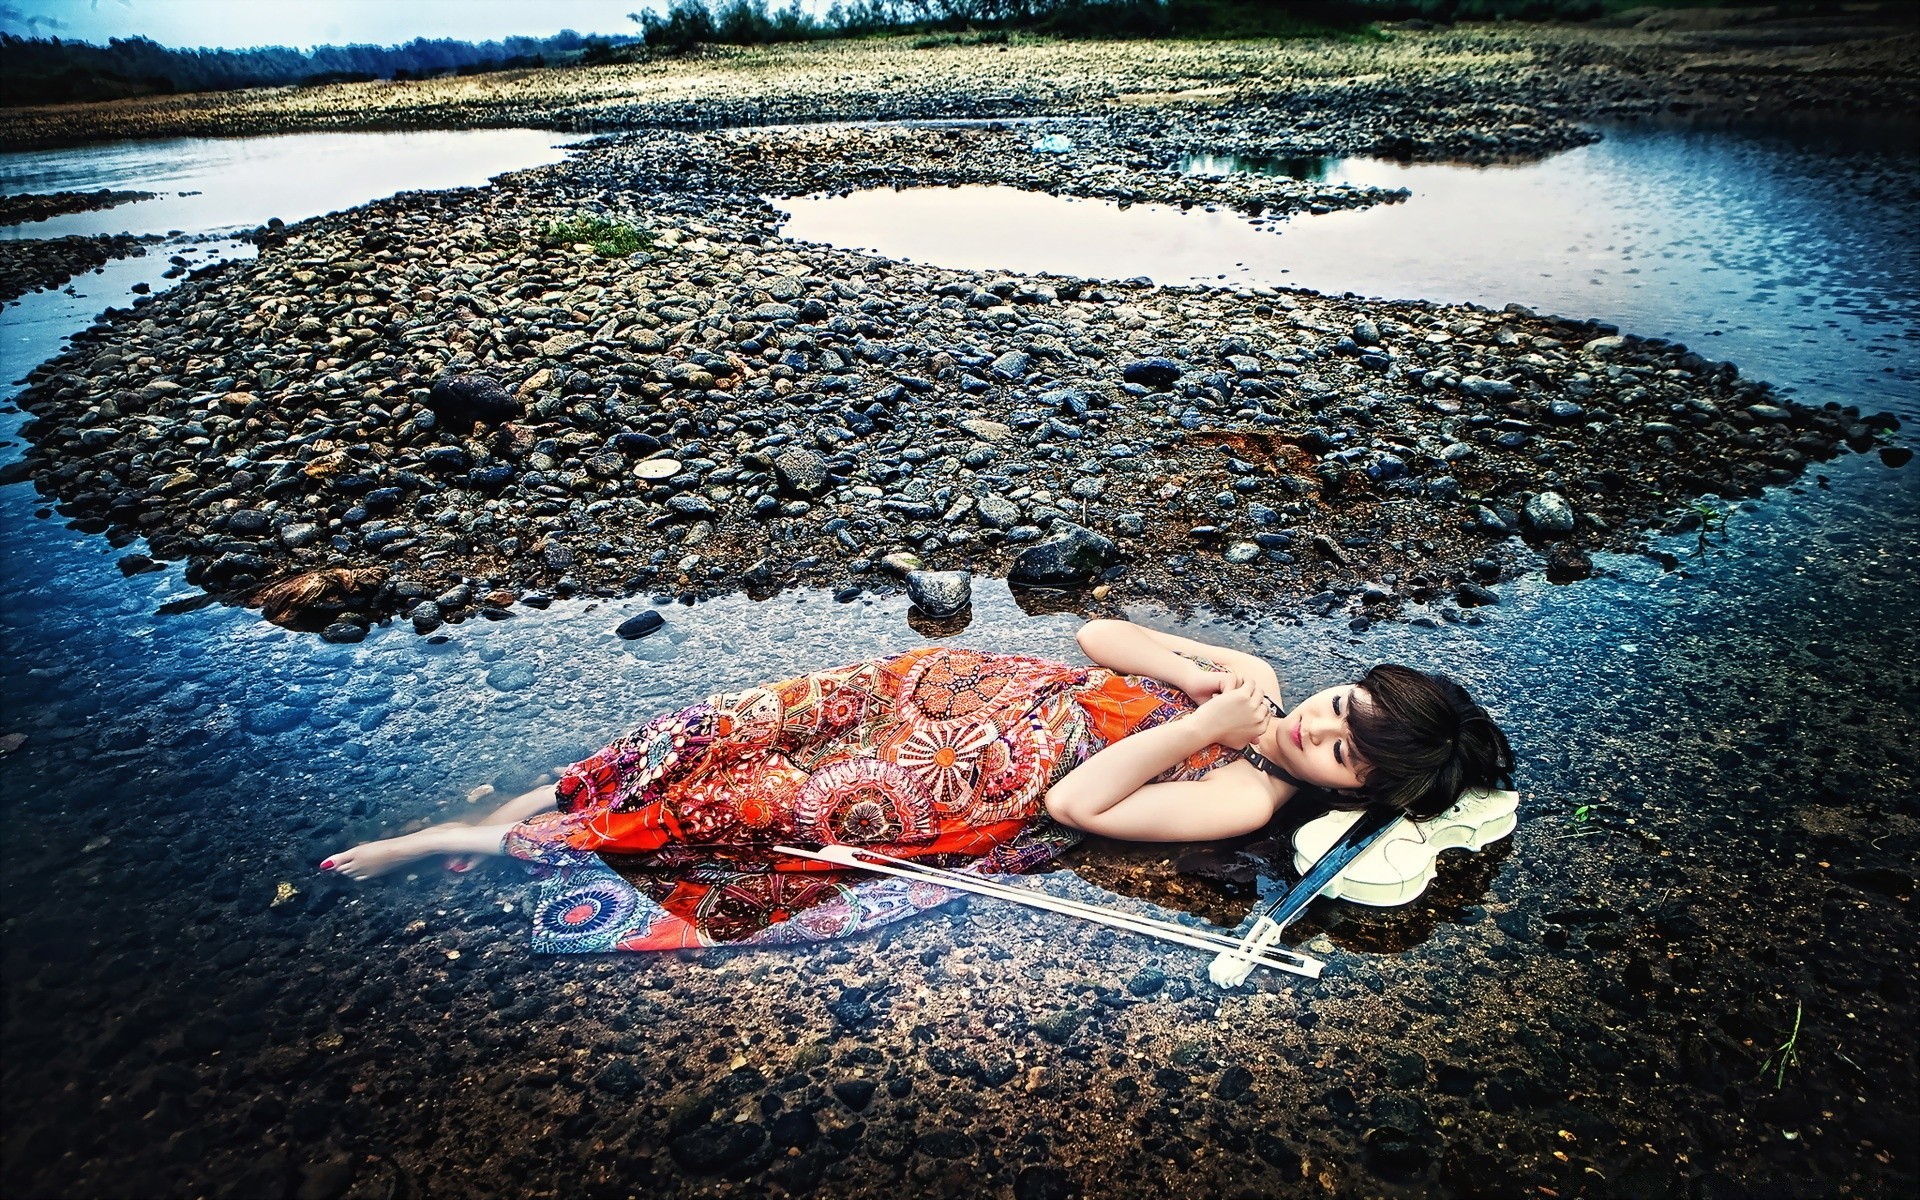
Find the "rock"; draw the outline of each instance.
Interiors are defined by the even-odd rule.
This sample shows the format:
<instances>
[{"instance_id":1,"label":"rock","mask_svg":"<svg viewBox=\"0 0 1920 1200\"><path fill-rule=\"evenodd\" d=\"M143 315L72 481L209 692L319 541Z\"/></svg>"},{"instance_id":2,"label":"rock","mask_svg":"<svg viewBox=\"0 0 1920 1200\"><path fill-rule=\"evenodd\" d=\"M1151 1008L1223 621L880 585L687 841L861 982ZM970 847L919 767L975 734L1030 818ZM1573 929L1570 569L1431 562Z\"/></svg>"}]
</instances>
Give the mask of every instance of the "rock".
<instances>
[{"instance_id":1,"label":"rock","mask_svg":"<svg viewBox=\"0 0 1920 1200\"><path fill-rule=\"evenodd\" d=\"M367 634L367 627L351 622L342 621L329 624L322 630L321 637L331 643L349 644L361 642Z\"/></svg>"},{"instance_id":2,"label":"rock","mask_svg":"<svg viewBox=\"0 0 1920 1200\"><path fill-rule=\"evenodd\" d=\"M1254 1077L1251 1071L1243 1065L1234 1064L1225 1071L1214 1086L1214 1095L1223 1100L1234 1101L1245 1095L1250 1089L1254 1081Z\"/></svg>"},{"instance_id":3,"label":"rock","mask_svg":"<svg viewBox=\"0 0 1920 1200\"><path fill-rule=\"evenodd\" d=\"M1591 559L1584 550L1568 543L1562 542L1556 544L1547 552L1546 571L1549 579L1557 584L1591 577L1593 570Z\"/></svg>"},{"instance_id":4,"label":"rock","mask_svg":"<svg viewBox=\"0 0 1920 1200\"><path fill-rule=\"evenodd\" d=\"M503 662L488 671L485 680L488 685L500 691L517 691L532 686L536 679L536 673L531 665L519 662Z\"/></svg>"},{"instance_id":5,"label":"rock","mask_svg":"<svg viewBox=\"0 0 1920 1200\"><path fill-rule=\"evenodd\" d=\"M1022 1168L1014 1183L1014 1200L1072 1200L1078 1193L1070 1176L1062 1169L1050 1166L1030 1165Z\"/></svg>"},{"instance_id":6,"label":"rock","mask_svg":"<svg viewBox=\"0 0 1920 1200\"><path fill-rule=\"evenodd\" d=\"M270 527L271 519L268 513L253 509L242 509L229 514L227 522L228 532L245 537L255 537L265 533Z\"/></svg>"},{"instance_id":7,"label":"rock","mask_svg":"<svg viewBox=\"0 0 1920 1200\"><path fill-rule=\"evenodd\" d=\"M977 516L981 523L995 529L1007 529L1019 524L1023 517L1018 505L997 494L990 493L979 497L976 507Z\"/></svg>"},{"instance_id":8,"label":"rock","mask_svg":"<svg viewBox=\"0 0 1920 1200\"><path fill-rule=\"evenodd\" d=\"M825 459L819 454L804 447L792 446L783 449L774 459L775 472L782 486L788 490L806 496L816 496L826 490L830 481Z\"/></svg>"},{"instance_id":9,"label":"rock","mask_svg":"<svg viewBox=\"0 0 1920 1200\"><path fill-rule=\"evenodd\" d=\"M1518 395L1516 387L1510 382L1485 378L1477 375L1469 375L1460 380L1460 389L1478 398L1494 400L1511 399Z\"/></svg>"},{"instance_id":10,"label":"rock","mask_svg":"<svg viewBox=\"0 0 1920 1200\"><path fill-rule=\"evenodd\" d=\"M1546 491L1537 494L1525 504L1524 514L1528 523L1535 531L1547 536L1562 537L1573 532L1575 522L1574 511L1566 499L1554 491Z\"/></svg>"},{"instance_id":11,"label":"rock","mask_svg":"<svg viewBox=\"0 0 1920 1200\"><path fill-rule=\"evenodd\" d=\"M1085 1020L1087 1015L1082 1009L1069 1007L1036 1019L1031 1024L1033 1031L1048 1042L1063 1046Z\"/></svg>"},{"instance_id":12,"label":"rock","mask_svg":"<svg viewBox=\"0 0 1920 1200\"><path fill-rule=\"evenodd\" d=\"M738 1165L766 1141L766 1129L754 1122L704 1125L673 1140L669 1145L669 1151L675 1162L688 1171L699 1174L715 1173Z\"/></svg>"},{"instance_id":13,"label":"rock","mask_svg":"<svg viewBox=\"0 0 1920 1200\"><path fill-rule=\"evenodd\" d=\"M803 1149L809 1146L820 1136L819 1124L810 1112L801 1111L784 1113L773 1121L770 1130L771 1144L777 1148L796 1147Z\"/></svg>"},{"instance_id":14,"label":"rock","mask_svg":"<svg viewBox=\"0 0 1920 1200\"><path fill-rule=\"evenodd\" d=\"M662 614L653 610L647 610L625 620L616 629L616 635L624 640L635 640L646 636L662 628L665 623Z\"/></svg>"},{"instance_id":15,"label":"rock","mask_svg":"<svg viewBox=\"0 0 1920 1200\"><path fill-rule=\"evenodd\" d=\"M960 428L983 441L998 442L1010 439L1014 435L1011 427L1001 422L984 419L970 418L958 422Z\"/></svg>"},{"instance_id":16,"label":"rock","mask_svg":"<svg viewBox=\"0 0 1920 1200\"><path fill-rule=\"evenodd\" d=\"M988 369L993 375L1007 382L1014 382L1024 377L1031 368L1032 357L1023 351L1009 351L996 358L989 364Z\"/></svg>"},{"instance_id":17,"label":"rock","mask_svg":"<svg viewBox=\"0 0 1920 1200\"><path fill-rule=\"evenodd\" d=\"M907 577L907 591L914 605L927 615L938 618L957 615L971 604L971 573L967 571L911 571Z\"/></svg>"},{"instance_id":18,"label":"rock","mask_svg":"<svg viewBox=\"0 0 1920 1200\"><path fill-rule=\"evenodd\" d=\"M1250 563L1258 559L1261 553L1261 547L1253 542L1234 542L1225 552L1224 556L1227 563L1242 564Z\"/></svg>"},{"instance_id":19,"label":"rock","mask_svg":"<svg viewBox=\"0 0 1920 1200\"><path fill-rule=\"evenodd\" d=\"M301 1168L301 1178L295 1193L295 1200L335 1200L346 1192L354 1180L355 1168L353 1156L342 1153Z\"/></svg>"},{"instance_id":20,"label":"rock","mask_svg":"<svg viewBox=\"0 0 1920 1200\"><path fill-rule=\"evenodd\" d=\"M1183 372L1180 366L1169 359L1157 357L1132 361L1123 367L1122 377L1125 382L1138 384L1156 390L1169 390L1178 380Z\"/></svg>"},{"instance_id":21,"label":"rock","mask_svg":"<svg viewBox=\"0 0 1920 1200\"><path fill-rule=\"evenodd\" d=\"M1611 335L1593 339L1582 346L1583 353L1598 358L1609 358L1626 347L1626 337L1618 335Z\"/></svg>"},{"instance_id":22,"label":"rock","mask_svg":"<svg viewBox=\"0 0 1920 1200\"><path fill-rule=\"evenodd\" d=\"M713 504L704 497L689 493L679 493L668 499L666 507L675 514L691 517L712 517L718 514Z\"/></svg>"},{"instance_id":23,"label":"rock","mask_svg":"<svg viewBox=\"0 0 1920 1200\"><path fill-rule=\"evenodd\" d=\"M916 1151L934 1158L953 1159L963 1159L973 1157L977 1148L974 1138L959 1130L935 1129L919 1135L915 1145Z\"/></svg>"},{"instance_id":24,"label":"rock","mask_svg":"<svg viewBox=\"0 0 1920 1200\"><path fill-rule=\"evenodd\" d=\"M1132 995L1142 997L1153 994L1165 986L1166 978L1165 973L1153 967L1144 967L1126 982L1126 990Z\"/></svg>"},{"instance_id":25,"label":"rock","mask_svg":"<svg viewBox=\"0 0 1920 1200\"><path fill-rule=\"evenodd\" d=\"M876 1090L877 1085L875 1081L868 1079L858 1079L839 1082L832 1085L832 1089L836 1097L849 1109L856 1112L865 1110L869 1105Z\"/></svg>"},{"instance_id":26,"label":"rock","mask_svg":"<svg viewBox=\"0 0 1920 1200\"><path fill-rule=\"evenodd\" d=\"M428 404L435 412L451 420L479 420L492 425L523 415L524 405L495 378L489 375L476 373L444 376L433 383Z\"/></svg>"},{"instance_id":27,"label":"rock","mask_svg":"<svg viewBox=\"0 0 1920 1200\"><path fill-rule=\"evenodd\" d=\"M316 523L297 522L282 526L275 535L282 545L289 549L298 549L311 545L320 538L322 531Z\"/></svg>"},{"instance_id":28,"label":"rock","mask_svg":"<svg viewBox=\"0 0 1920 1200\"><path fill-rule=\"evenodd\" d=\"M1071 522L1057 521L1052 534L1042 541L1022 551L1014 560L1008 572L1008 582L1020 585L1045 587L1072 586L1087 582L1118 558L1118 546L1110 539Z\"/></svg>"},{"instance_id":29,"label":"rock","mask_svg":"<svg viewBox=\"0 0 1920 1200\"><path fill-rule=\"evenodd\" d=\"M422 601L412 609L409 618L416 632L420 634L427 634L438 628L445 622L440 606L432 601Z\"/></svg>"}]
</instances>

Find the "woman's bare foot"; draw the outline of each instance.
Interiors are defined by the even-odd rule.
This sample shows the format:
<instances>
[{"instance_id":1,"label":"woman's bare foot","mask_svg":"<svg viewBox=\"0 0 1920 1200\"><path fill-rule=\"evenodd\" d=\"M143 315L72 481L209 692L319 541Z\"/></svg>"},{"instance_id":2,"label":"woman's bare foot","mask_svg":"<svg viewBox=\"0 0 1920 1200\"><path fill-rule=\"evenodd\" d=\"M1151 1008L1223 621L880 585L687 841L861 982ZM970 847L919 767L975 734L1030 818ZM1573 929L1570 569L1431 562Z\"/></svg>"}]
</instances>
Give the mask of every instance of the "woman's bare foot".
<instances>
[{"instance_id":1,"label":"woman's bare foot","mask_svg":"<svg viewBox=\"0 0 1920 1200\"><path fill-rule=\"evenodd\" d=\"M516 824L542 811L555 807L554 785L549 784L531 790L509 800L473 824L478 825ZM472 870L484 856L469 854L450 855L445 861L445 869L452 873L460 874ZM478 801L493 793L491 785L484 785L468 795L469 801Z\"/></svg>"},{"instance_id":2,"label":"woman's bare foot","mask_svg":"<svg viewBox=\"0 0 1920 1200\"><path fill-rule=\"evenodd\" d=\"M374 878L420 858L441 852L476 858L501 854L501 841L513 824L468 825L463 823L449 823L432 826L400 837L365 843L333 855L320 864L320 870L335 872L357 880Z\"/></svg>"},{"instance_id":3,"label":"woman's bare foot","mask_svg":"<svg viewBox=\"0 0 1920 1200\"><path fill-rule=\"evenodd\" d=\"M321 864L321 868L358 880L373 878L443 849L444 834L452 826L436 825L403 836L364 843L335 854Z\"/></svg>"}]
</instances>

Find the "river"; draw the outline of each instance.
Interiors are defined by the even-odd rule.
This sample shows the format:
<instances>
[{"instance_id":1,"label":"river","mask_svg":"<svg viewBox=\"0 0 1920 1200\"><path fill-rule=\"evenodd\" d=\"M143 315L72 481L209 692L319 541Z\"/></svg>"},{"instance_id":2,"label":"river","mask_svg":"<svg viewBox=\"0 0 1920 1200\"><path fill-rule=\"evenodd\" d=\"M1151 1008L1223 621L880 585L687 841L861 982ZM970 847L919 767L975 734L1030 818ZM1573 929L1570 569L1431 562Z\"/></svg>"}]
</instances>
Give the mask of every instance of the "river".
<instances>
[{"instance_id":1,"label":"river","mask_svg":"<svg viewBox=\"0 0 1920 1200\"><path fill-rule=\"evenodd\" d=\"M356 645L334 645L201 603L176 568L125 574L117 563L137 549L64 524L27 485L0 488L0 733L25 736L4 758L7 1106L10 1163L29 1163L26 1192L408 1195L447 1167L482 1191L568 1192L547 1161L599 1162L628 1188L676 1193L688 1185L645 1148L685 1134L685 1112L635 1109L640 1136L594 1106L622 1094L594 1061L617 1059L664 1072L713 1119L779 1128L774 1080L906 1079L846 1143L870 1146L938 1120L979 1144L993 1139L994 1100L977 1121L916 1030L1040 1069L1059 1098L1096 1095L1088 1055L942 1016L940 995L978 989L1018 1030L1069 997L1114 994L1132 1026L1090 1025L1120 1063L1162 1039L1255 1030L1303 1080L1299 1111L1270 1112L1254 1122L1311 1157L1414 1121L1378 1097L1470 1095L1491 1112L1524 1081L1546 1125L1574 1138L1632 1137L1634 1104L1683 1114L1644 1169L1672 1181L1732 1139L1744 1156L1720 1181L1845 1171L1860 1138L1897 1137L1879 1126L1875 1089L1895 1088L1912 1044L1910 897L1920 708L1920 512L1911 473L1867 453L1815 466L1801 482L1736 507L1722 535L1666 539L1678 570L1648 557L1601 556L1595 579L1519 580L1478 624L1197 618L1178 626L1268 654L1297 691L1379 658L1445 667L1490 703L1521 752L1522 824L1510 846L1475 863L1455 859L1435 895L1405 911L1325 907L1301 931L1332 964L1327 981L1220 994L1204 982L1205 961L1134 942L1088 944L982 904L821 962L786 953L615 962L535 962L526 951L520 870L493 866L470 877L428 865L366 890L314 876L311 865L343 843L472 812L474 789L517 790L648 713L708 692L920 644L899 598L797 592L663 608L666 627L624 643L611 632L648 599L560 604L423 638L388 626ZM1810 403L1830 398L1916 417L1914 248L1888 204L1915 193L1916 159L1896 152L1826 151L1787 139L1648 130L1525 167L1333 166L1369 182L1405 182L1408 203L1359 214L1302 218L1277 234L1225 214L1100 214L1113 236L1084 273L1229 280L1495 303L1512 300L1619 322L1733 358ZM114 265L6 308L0 378L14 381L136 282L165 287L163 255ZM159 219L186 237L352 204L392 190L480 180L411 173L419 154L395 154L356 192L213 201ZM84 148L0 164L9 184L219 191L187 172L153 176L163 156ZM1071 654L1073 617L1027 615L1001 584L977 587L967 642L991 648ZM822 1007L832 981L897 975L898 1011L856 1036ZM1087 876L1177 903L1184 883L1155 858L1097 851L1082 859ZM1418 1074L1382 1087L1360 1118L1366 1067L1348 1083L1312 1081L1339 1046L1422 1062ZM1796 1015L1807 1030L1782 1088L1755 1085L1755 1065ZM1029 226L980 269L1034 270L1059 226ZM1498 1182L1517 1154L1460 1130L1463 1176ZM939 261L940 245L880 236L928 217L871 223L862 242ZM1455 1046L1454 1029L1487 1038L1487 1011L1523 1026L1511 1046ZM1243 909L1252 885L1204 884L1189 908ZM139 204L73 219L75 230L145 228ZM1123 1110L1178 1125L1181 1098L1151 1091ZM820 1162L814 1181L853 1161L808 1138L790 1158ZM1126 1000L1144 963L1180 985ZM1199 854L1195 870L1228 877L1238 850ZM1575 203L1597 180L1629 215ZM1170 222L1231 233L1172 246ZM225 161L258 176L252 147L223 144ZM1769 1131L1764 1143L1730 1131L1750 1112ZM0 434L17 454L21 414L8 412ZM1626 1088L1564 1084L1626 1071Z\"/></svg>"}]
</instances>

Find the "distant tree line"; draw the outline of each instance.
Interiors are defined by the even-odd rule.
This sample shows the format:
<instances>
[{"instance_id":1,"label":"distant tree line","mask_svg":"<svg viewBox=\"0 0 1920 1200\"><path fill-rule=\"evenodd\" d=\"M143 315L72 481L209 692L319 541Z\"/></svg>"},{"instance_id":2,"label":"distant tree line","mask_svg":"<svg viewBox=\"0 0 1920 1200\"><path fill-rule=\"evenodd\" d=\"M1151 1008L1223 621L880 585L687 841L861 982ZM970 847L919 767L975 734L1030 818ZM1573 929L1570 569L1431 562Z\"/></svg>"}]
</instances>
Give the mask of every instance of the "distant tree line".
<instances>
[{"instance_id":1,"label":"distant tree line","mask_svg":"<svg viewBox=\"0 0 1920 1200\"><path fill-rule=\"evenodd\" d=\"M620 44L639 41L638 33L593 39L565 29L549 38L517 37L481 42L418 38L404 45L385 47L361 44L317 47L309 52L278 46L240 50L167 48L145 37L115 38L104 45L0 34L0 104L15 105L108 99L142 95L388 79L415 79L612 58Z\"/></svg>"},{"instance_id":2,"label":"distant tree line","mask_svg":"<svg viewBox=\"0 0 1920 1200\"><path fill-rule=\"evenodd\" d=\"M0 34L0 105L86 101L155 94L388 79L405 80L519 68L628 61L657 54L681 54L705 44L751 45L907 33L923 34L918 46L1003 41L1013 32L1065 37L1278 37L1361 30L1376 20L1421 17L1434 20L1583 19L1600 14L1604 0L840 0L816 17L791 0L668 0L661 6L629 14L638 32L590 37L566 30L547 38L515 37L482 42L418 38L401 46L321 46L307 52L279 46L240 50L168 48L144 37L114 38L105 45Z\"/></svg>"},{"instance_id":3,"label":"distant tree line","mask_svg":"<svg viewBox=\"0 0 1920 1200\"><path fill-rule=\"evenodd\" d=\"M1379 20L1417 17L1440 21L1506 19L1587 19L1601 14L1604 0L841 0L816 17L791 0L780 6L768 0L668 0L662 8L628 14L641 29L647 51L685 52L702 43L743 45L904 33L938 34L1023 32L1064 37L1253 37L1353 31Z\"/></svg>"}]
</instances>

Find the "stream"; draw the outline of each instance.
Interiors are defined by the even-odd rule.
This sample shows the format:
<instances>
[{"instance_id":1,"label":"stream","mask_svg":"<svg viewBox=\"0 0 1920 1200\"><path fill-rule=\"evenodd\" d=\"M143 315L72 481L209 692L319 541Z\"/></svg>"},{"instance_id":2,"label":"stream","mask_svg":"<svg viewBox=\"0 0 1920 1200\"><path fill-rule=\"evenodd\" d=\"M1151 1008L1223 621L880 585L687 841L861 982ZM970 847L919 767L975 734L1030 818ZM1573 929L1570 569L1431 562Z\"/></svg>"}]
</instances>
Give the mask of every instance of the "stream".
<instances>
[{"instance_id":1,"label":"stream","mask_svg":"<svg viewBox=\"0 0 1920 1200\"><path fill-rule=\"evenodd\" d=\"M612 632L651 600L573 601L421 637L399 623L339 646L203 600L174 567L124 573L125 547L64 523L27 484L0 488L3 789L8 1161L28 1169L22 1193L243 1194L267 1161L317 1195L412 1195L400 1181L467 1155L460 1122L499 1140L526 1128L536 1158L562 1153L599 1115L490 1088L455 1016L514 1004L584 1014L597 1054L651 1062L651 1035L579 990L644 991L657 1023L726 1022L749 1059L835 1029L807 982L819 968L786 952L552 963L527 954L522 873L510 864L452 877L430 863L358 891L311 869L341 845L475 812L475 790L514 794L651 714L716 691L921 645L900 595L839 602L819 591L661 607L666 627L637 643ZM1333 1014L1383 981L1418 1014L1500 1002L1559 1041L1513 1068L1541 1079L1548 1130L1573 1104L1621 1137L1631 1118L1612 1096L1559 1099L1553 1062L1608 1044L1654 1108L1687 1114L1682 1141L1703 1155L1755 1111L1771 1138L1740 1161L1774 1179L1845 1168L1861 1138L1898 1142L1876 1095L1911 1090L1912 855L1920 840L1913 730L1920 715L1920 511L1912 472L1865 453L1814 466L1799 483L1734 507L1722 532L1662 539L1678 570L1643 556L1596 556L1596 578L1566 587L1522 578L1471 625L1434 609L1355 634L1343 620L1130 616L1267 655L1302 696L1382 659L1447 670L1496 712L1521 756L1522 822L1508 849L1445 858L1435 893L1401 911L1321 905L1295 933L1331 963L1326 985L1267 981L1248 996L1211 989L1202 957L1125 941L1108 967L978 901L979 934L951 920L849 948L855 970L926 963L1001 928L1023 943L1013 962L965 951L981 985L1034 1014L1054 1007L1069 979L1126 980L1147 957L1182 986L1139 1001L1148 1029L1269 1020L1275 993ZM1907 230L1920 158L1740 134L1627 131L1537 164L1488 168L1331 162L1326 177L1412 188L1408 203L1263 227L1230 213L1159 211L972 188L791 201L788 235L983 270L1054 271L1532 305L1689 342L1810 404L1834 400L1920 419L1920 272ZM353 205L402 188L463 186L559 156L552 134L323 135L327 154L365 166L354 188L286 190L272 155L322 153L296 138L0 155L6 189L117 188L197 192L0 232L7 238L125 230L194 238ZM1068 862L1085 881L1230 923L1274 880L1283 847L1257 840L1182 853L1094 846ZM169 251L121 261L5 308L0 394L137 282L161 289ZM1071 657L1075 616L1029 614L999 581L979 580L964 643ZM862 1034L862 1066L812 1069L918 1078L906 1018ZM1752 1068L1797 1010L1804 1013L1803 1068L1763 1098ZM536 1090L572 1088L568 1044L481 1039L521 1066L543 1053ZM375 1103L419 1105L428 1151L381 1130ZM1377 1114L1342 1133L1313 1132L1319 1115L1269 1116L1302 1149L1385 1123ZM1502 1053L1458 1050L1490 1111ZM1488 1137L1464 1141L1467 1175L1503 1161ZM0 415L0 462L18 455L22 413ZM866 1137L917 1117L876 1103ZM243 242L193 242L207 258L250 252ZM565 1193L565 1185L529 1179L523 1194Z\"/></svg>"}]
</instances>

